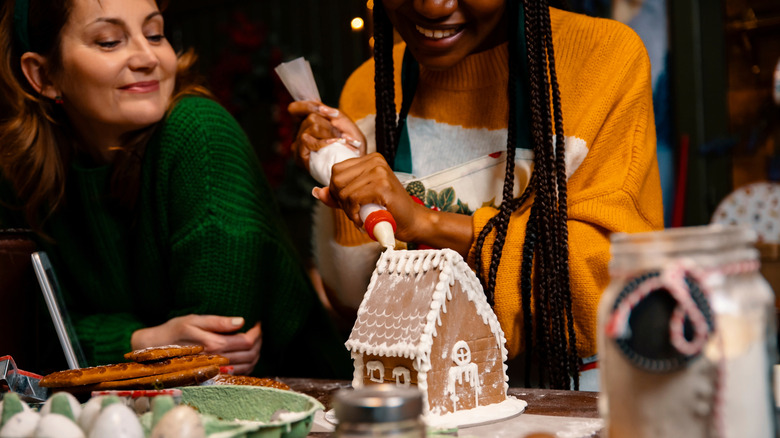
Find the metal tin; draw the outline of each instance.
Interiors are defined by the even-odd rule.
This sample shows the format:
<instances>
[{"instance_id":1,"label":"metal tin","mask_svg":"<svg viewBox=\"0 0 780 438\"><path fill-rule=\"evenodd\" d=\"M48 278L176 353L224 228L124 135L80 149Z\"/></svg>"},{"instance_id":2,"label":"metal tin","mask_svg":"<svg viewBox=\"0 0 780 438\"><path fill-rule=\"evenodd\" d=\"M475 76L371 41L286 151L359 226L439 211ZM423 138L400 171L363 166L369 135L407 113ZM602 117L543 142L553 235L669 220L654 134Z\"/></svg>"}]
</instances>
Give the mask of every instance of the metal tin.
<instances>
[{"instance_id":1,"label":"metal tin","mask_svg":"<svg viewBox=\"0 0 780 438\"><path fill-rule=\"evenodd\" d=\"M22 400L31 403L39 403L43 402L47 399L48 393L47 388L42 388L38 384L42 376L29 372L18 369L15 362L11 356L0 356L0 400L4 392L14 392L18 394Z\"/></svg>"},{"instance_id":2,"label":"metal tin","mask_svg":"<svg viewBox=\"0 0 780 438\"><path fill-rule=\"evenodd\" d=\"M425 436L425 426L421 418L423 403L422 394L417 388L401 388L391 384L377 384L353 390L347 389L338 390L334 398L334 410L338 422L335 436L342 438L374 437L393 438L416 438Z\"/></svg>"}]
</instances>

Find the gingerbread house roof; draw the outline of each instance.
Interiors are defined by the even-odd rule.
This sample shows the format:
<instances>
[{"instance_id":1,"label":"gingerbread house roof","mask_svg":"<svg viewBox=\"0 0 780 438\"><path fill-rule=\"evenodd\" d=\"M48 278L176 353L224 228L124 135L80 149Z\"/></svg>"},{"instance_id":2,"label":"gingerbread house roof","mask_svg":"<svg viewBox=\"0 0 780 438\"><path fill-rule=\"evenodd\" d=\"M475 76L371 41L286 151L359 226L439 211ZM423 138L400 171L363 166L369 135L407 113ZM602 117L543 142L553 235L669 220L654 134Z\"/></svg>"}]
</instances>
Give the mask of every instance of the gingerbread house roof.
<instances>
[{"instance_id":1,"label":"gingerbread house roof","mask_svg":"<svg viewBox=\"0 0 780 438\"><path fill-rule=\"evenodd\" d=\"M455 289L466 293L469 300L474 303L477 312L495 335L504 360L506 360L505 339L496 316L487 301L480 283L473 272L457 252L447 249L440 250L385 251L378 261L367 290L358 312L357 319L346 345L349 351L367 354L425 360L430 351L437 329L441 324L441 313L447 311L447 302L452 299L453 285L459 281L462 287ZM414 281L405 281L414 276Z\"/></svg>"}]
</instances>

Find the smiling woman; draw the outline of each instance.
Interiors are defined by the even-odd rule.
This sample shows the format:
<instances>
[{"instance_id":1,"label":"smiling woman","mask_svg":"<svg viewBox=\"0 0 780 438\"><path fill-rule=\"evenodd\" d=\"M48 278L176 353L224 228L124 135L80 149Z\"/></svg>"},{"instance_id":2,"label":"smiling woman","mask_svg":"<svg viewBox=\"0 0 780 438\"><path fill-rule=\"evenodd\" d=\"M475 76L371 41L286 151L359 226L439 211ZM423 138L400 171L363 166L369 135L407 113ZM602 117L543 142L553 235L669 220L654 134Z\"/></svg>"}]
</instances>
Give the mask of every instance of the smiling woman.
<instances>
[{"instance_id":1,"label":"smiling woman","mask_svg":"<svg viewBox=\"0 0 780 438\"><path fill-rule=\"evenodd\" d=\"M639 36L620 23L583 16L552 7L553 0L374 0L374 56L356 70L344 85L338 111L315 102L293 102L288 110L303 119L294 147L305 166L309 155L333 142L335 136L361 143L362 156L334 164L330 186L312 191L330 210L319 208L315 217L315 255L328 298L353 319L370 280L379 249L360 232L359 206L371 203L384 206L396 220L396 238L413 247L449 248L458 251L478 274L507 339L510 384L576 388L596 389L596 312L600 294L608 282L609 234L663 228L660 186L656 158L648 58ZM396 30L404 43L393 44Z\"/></svg>"},{"instance_id":2,"label":"smiling woman","mask_svg":"<svg viewBox=\"0 0 780 438\"><path fill-rule=\"evenodd\" d=\"M25 52L21 58L21 67L31 86L41 95L53 100L59 99L63 109L77 132L90 134L81 136L82 143L98 161L109 161L114 148L121 146L120 138L128 132L146 127L161 120L170 103L174 87L177 61L174 51L163 35L163 19L153 0L133 2L99 2L87 0L75 0L75 5L61 33L59 65L47 64L47 57L34 52Z\"/></svg>"},{"instance_id":3,"label":"smiling woman","mask_svg":"<svg viewBox=\"0 0 780 438\"><path fill-rule=\"evenodd\" d=\"M0 114L6 115L0 123L0 228L33 228L56 269L79 338L90 365L121 362L126 351L167 344L201 344L207 352L226 356L238 374L342 376L349 372L348 356L329 322L288 239L253 149L237 123L188 72L195 56L190 52L177 57L164 35L164 21L155 0L20 0L4 2L0 27ZM305 369L304 356L313 354L323 359L316 369Z\"/></svg>"}]
</instances>

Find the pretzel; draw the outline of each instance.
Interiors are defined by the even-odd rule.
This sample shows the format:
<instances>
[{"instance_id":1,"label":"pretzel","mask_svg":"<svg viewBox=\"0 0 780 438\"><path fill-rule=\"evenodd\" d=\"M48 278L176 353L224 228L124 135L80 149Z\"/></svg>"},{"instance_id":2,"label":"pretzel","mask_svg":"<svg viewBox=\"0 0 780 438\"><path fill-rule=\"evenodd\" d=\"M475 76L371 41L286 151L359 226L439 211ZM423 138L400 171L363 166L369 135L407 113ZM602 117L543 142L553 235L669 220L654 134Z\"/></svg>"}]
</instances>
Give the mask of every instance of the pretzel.
<instances>
[{"instance_id":1,"label":"pretzel","mask_svg":"<svg viewBox=\"0 0 780 438\"><path fill-rule=\"evenodd\" d=\"M266 378L260 378L249 376L222 374L218 374L213 380L215 385L234 385L257 386L269 387L286 390L290 390L289 386L281 382Z\"/></svg>"},{"instance_id":2,"label":"pretzel","mask_svg":"<svg viewBox=\"0 0 780 438\"><path fill-rule=\"evenodd\" d=\"M79 386L118 380L123 380L172 373L212 365L218 366L228 364L229 360L223 356L217 355L198 354L161 360L157 362L147 363L138 363L134 362L101 366L55 372L43 377L39 382L39 386L43 387L56 388Z\"/></svg>"},{"instance_id":3,"label":"pretzel","mask_svg":"<svg viewBox=\"0 0 780 438\"><path fill-rule=\"evenodd\" d=\"M56 390L68 391L77 394L98 391L124 389L159 389L183 386L197 385L215 376L219 373L219 365L209 365L201 367L190 368L173 372L131 379L101 382L95 384L56 388Z\"/></svg>"},{"instance_id":4,"label":"pretzel","mask_svg":"<svg viewBox=\"0 0 780 438\"><path fill-rule=\"evenodd\" d=\"M175 357L201 353L203 351L204 347L200 345L191 345L187 346L175 345L166 345L136 350L125 354L123 358L136 362L142 362L155 361Z\"/></svg>"}]
</instances>

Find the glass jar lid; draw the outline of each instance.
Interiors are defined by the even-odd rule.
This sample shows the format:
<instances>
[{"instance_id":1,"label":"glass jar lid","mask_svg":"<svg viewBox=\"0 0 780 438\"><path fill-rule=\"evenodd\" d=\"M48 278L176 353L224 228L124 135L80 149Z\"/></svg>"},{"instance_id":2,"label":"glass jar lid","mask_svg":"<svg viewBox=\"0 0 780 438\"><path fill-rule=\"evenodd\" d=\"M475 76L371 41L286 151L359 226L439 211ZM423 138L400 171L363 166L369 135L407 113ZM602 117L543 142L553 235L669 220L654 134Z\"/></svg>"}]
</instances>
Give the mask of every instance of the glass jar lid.
<instances>
[{"instance_id":1,"label":"glass jar lid","mask_svg":"<svg viewBox=\"0 0 780 438\"><path fill-rule=\"evenodd\" d=\"M636 233L613 233L610 237L613 255L641 252L648 253L673 253L697 251L709 251L734 248L741 246L752 247L757 239L757 234L751 229L743 226L714 224L703 226L672 228L656 231Z\"/></svg>"},{"instance_id":2,"label":"glass jar lid","mask_svg":"<svg viewBox=\"0 0 780 438\"><path fill-rule=\"evenodd\" d=\"M702 268L706 269L743 261L757 260L758 252L755 246L757 235L756 231L743 226L714 224L704 226L673 228L655 231L636 233L614 233L610 236L611 248L610 273L614 276L621 276L633 272L660 268L669 262L680 259L692 259Z\"/></svg>"},{"instance_id":3,"label":"glass jar lid","mask_svg":"<svg viewBox=\"0 0 780 438\"><path fill-rule=\"evenodd\" d=\"M422 394L417 388L402 388L392 384L378 384L356 389L341 389L334 395L334 408L336 417L339 422L366 423L373 423L403 421L416 418L422 414Z\"/></svg>"}]
</instances>

